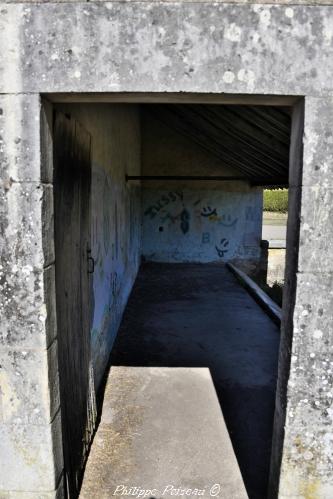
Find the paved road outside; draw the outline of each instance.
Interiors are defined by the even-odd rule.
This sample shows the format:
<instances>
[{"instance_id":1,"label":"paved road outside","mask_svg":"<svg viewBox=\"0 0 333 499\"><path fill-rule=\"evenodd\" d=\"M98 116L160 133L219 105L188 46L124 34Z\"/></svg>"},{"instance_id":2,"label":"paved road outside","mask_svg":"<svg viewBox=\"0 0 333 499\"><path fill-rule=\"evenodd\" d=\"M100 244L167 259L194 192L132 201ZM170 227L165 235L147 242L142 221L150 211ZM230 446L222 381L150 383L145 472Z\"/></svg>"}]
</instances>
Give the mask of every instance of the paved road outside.
<instances>
[{"instance_id":1,"label":"paved road outside","mask_svg":"<svg viewBox=\"0 0 333 499\"><path fill-rule=\"evenodd\" d=\"M145 264L141 268L128 304L112 354L111 366L167 367L204 367L209 368L247 490L250 499L266 499L271 445L278 358L279 332L277 327L223 265L213 264ZM182 436L175 433L175 441L181 446ZM164 451L158 447L156 457ZM159 411L163 411L163 396ZM170 428L174 427L171 419ZM218 455L211 458L218 459Z\"/></svg>"},{"instance_id":2,"label":"paved road outside","mask_svg":"<svg viewBox=\"0 0 333 499\"><path fill-rule=\"evenodd\" d=\"M269 213L264 213L263 220L262 239L270 241L286 241L286 232L287 218L286 214L280 214L274 213L273 215Z\"/></svg>"}]
</instances>

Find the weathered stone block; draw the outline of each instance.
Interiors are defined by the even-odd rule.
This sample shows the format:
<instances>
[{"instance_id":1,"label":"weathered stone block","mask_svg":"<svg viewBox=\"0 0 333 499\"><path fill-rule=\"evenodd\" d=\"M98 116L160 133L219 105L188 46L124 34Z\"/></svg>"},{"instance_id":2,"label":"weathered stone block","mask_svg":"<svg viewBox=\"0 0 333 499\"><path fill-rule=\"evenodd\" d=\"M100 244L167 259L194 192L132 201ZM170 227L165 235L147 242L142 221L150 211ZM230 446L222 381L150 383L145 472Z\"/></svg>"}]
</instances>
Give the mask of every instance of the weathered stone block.
<instances>
[{"instance_id":1,"label":"weathered stone block","mask_svg":"<svg viewBox=\"0 0 333 499\"><path fill-rule=\"evenodd\" d=\"M48 291L54 291L54 270L43 271L43 267L51 263L54 259L53 224L53 195L52 186L45 186L33 183L21 184L10 181L7 185L2 186L0 193L0 221L3 237L0 242L1 259L0 276L1 300L0 306L3 316L0 329L0 342L10 344L14 348L15 343L27 347L46 347L52 339L55 329L55 309L54 298ZM45 324L47 328L48 338L45 332Z\"/></svg>"},{"instance_id":2,"label":"weathered stone block","mask_svg":"<svg viewBox=\"0 0 333 499\"><path fill-rule=\"evenodd\" d=\"M333 433L328 429L332 426L333 398L332 390L333 374L333 356L331 347L333 338L332 321L333 297L333 273L319 274L297 274L297 288L293 322L293 336L289 351L285 353L288 357L291 353L291 361L288 385L284 447L279 497L318 497L326 499L332 497L333 487L329 479L333 465L332 445L333 441Z\"/></svg>"},{"instance_id":3,"label":"weathered stone block","mask_svg":"<svg viewBox=\"0 0 333 499\"><path fill-rule=\"evenodd\" d=\"M286 461L283 462L280 486L278 498L281 499L309 499L313 498L324 499L331 499L333 496L333 487L329 482L329 478L322 477L320 480L311 473L312 468L309 462L305 473L301 473L300 467L290 464Z\"/></svg>"},{"instance_id":4,"label":"weathered stone block","mask_svg":"<svg viewBox=\"0 0 333 499\"><path fill-rule=\"evenodd\" d=\"M10 268L4 264L0 270L0 309L2 319L0 323L0 346L13 349L36 348L46 349L52 342L56 334L55 276L54 265L42 271L35 270L29 265L18 266L14 264Z\"/></svg>"},{"instance_id":5,"label":"weathered stone block","mask_svg":"<svg viewBox=\"0 0 333 499\"><path fill-rule=\"evenodd\" d=\"M301 272L329 272L333 270L333 261L332 257L333 251L333 189L322 187L315 186L311 187L302 187L301 213L300 234L299 248L298 269Z\"/></svg>"},{"instance_id":6,"label":"weathered stone block","mask_svg":"<svg viewBox=\"0 0 333 499\"><path fill-rule=\"evenodd\" d=\"M331 347L333 339L333 320L332 316L333 304L333 273L319 274L306 273L302 274L298 273L297 280L296 303L295 301L293 335L291 351L291 367L289 381L288 394L293 403L297 403L302 399L307 399L306 404L319 409L323 405L328 407L333 404L332 386L333 382L333 353ZM317 425L313 430L320 433L324 431L328 414L317 412Z\"/></svg>"},{"instance_id":7,"label":"weathered stone block","mask_svg":"<svg viewBox=\"0 0 333 499\"><path fill-rule=\"evenodd\" d=\"M1 409L3 423L10 424L42 424L49 423L54 417L60 406L59 387L59 382L57 364L57 343L55 340L49 349L40 351L32 350L13 350L1 351L0 385L2 406Z\"/></svg>"},{"instance_id":8,"label":"weathered stone block","mask_svg":"<svg viewBox=\"0 0 333 499\"><path fill-rule=\"evenodd\" d=\"M39 425L0 425L0 438L1 442L0 451L0 490L25 491L36 491L35 497L38 497L37 492L48 492L56 489L63 467L61 439L61 431L60 410L52 423L53 424Z\"/></svg>"},{"instance_id":9,"label":"weathered stone block","mask_svg":"<svg viewBox=\"0 0 333 499\"><path fill-rule=\"evenodd\" d=\"M301 362L305 364L311 361L309 356L309 352L323 351L324 356L331 354L333 357L333 352L330 351L330 346L333 339L333 319L332 315L333 311L333 272L329 272L320 274L304 273L297 273L297 286L296 299L294 311L294 338L297 350L293 353L297 355L303 351ZM325 369L325 363L321 366Z\"/></svg>"},{"instance_id":10,"label":"weathered stone block","mask_svg":"<svg viewBox=\"0 0 333 499\"><path fill-rule=\"evenodd\" d=\"M315 185L324 188L333 188L333 131L332 127L333 107L333 97L320 98L310 97L306 97L305 102L304 136L303 171L302 185L311 186Z\"/></svg>"},{"instance_id":11,"label":"weathered stone block","mask_svg":"<svg viewBox=\"0 0 333 499\"><path fill-rule=\"evenodd\" d=\"M32 181L51 181L50 171L42 170L43 164L41 161L40 136L41 106L39 94L31 95L22 95L0 95L0 176L5 185L9 185L13 182ZM43 109L42 114L46 113Z\"/></svg>"},{"instance_id":12,"label":"weathered stone block","mask_svg":"<svg viewBox=\"0 0 333 499\"><path fill-rule=\"evenodd\" d=\"M208 3L118 2L93 2L71 3L15 4L6 6L0 19L0 91L4 93L15 92L187 92L284 95L324 95L332 92L333 59L331 55L330 28L333 21L333 11L323 6L294 6L287 8L282 5L237 5Z\"/></svg>"},{"instance_id":13,"label":"weathered stone block","mask_svg":"<svg viewBox=\"0 0 333 499\"><path fill-rule=\"evenodd\" d=\"M34 183L18 183L11 181L7 183L5 179L0 185L0 222L3 236L0 247L1 255L1 264L6 267L7 273L17 267L20 272L26 265L38 270L54 261L53 219L53 187Z\"/></svg>"}]
</instances>

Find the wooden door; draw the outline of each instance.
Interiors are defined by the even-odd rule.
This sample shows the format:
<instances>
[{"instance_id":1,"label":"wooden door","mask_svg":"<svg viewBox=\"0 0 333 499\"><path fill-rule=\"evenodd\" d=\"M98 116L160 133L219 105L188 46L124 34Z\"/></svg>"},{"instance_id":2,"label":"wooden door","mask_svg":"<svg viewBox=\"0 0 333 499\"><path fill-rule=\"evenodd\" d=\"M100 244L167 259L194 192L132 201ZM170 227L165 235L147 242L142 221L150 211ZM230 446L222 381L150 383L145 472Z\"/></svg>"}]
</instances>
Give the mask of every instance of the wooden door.
<instances>
[{"instance_id":1,"label":"wooden door","mask_svg":"<svg viewBox=\"0 0 333 499\"><path fill-rule=\"evenodd\" d=\"M91 277L93 261L90 254L90 195L91 173L91 136L80 124L69 116L57 112L55 116L54 129L55 197L55 235L57 320L59 368L63 442L66 480L68 497L73 498L77 497L80 485L81 474L95 422L95 406L93 384L90 365L90 328L91 324L90 303L92 281Z\"/></svg>"}]
</instances>

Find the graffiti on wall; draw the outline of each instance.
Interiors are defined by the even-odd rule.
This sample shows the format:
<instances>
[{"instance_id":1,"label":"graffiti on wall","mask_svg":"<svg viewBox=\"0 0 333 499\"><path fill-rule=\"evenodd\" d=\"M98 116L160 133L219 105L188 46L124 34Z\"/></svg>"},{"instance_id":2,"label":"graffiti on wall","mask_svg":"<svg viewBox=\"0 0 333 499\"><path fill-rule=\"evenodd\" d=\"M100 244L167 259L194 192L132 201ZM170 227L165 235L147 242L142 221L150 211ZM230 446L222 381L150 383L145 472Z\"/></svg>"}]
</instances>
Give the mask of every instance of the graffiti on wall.
<instances>
[{"instance_id":1,"label":"graffiti on wall","mask_svg":"<svg viewBox=\"0 0 333 499\"><path fill-rule=\"evenodd\" d=\"M213 209L209 206L205 207L203 207L201 212L201 216L203 217L210 218L215 216L215 217L217 216L217 212L216 208Z\"/></svg>"},{"instance_id":2,"label":"graffiti on wall","mask_svg":"<svg viewBox=\"0 0 333 499\"><path fill-rule=\"evenodd\" d=\"M115 258L118 259L119 247L119 243L118 224L118 207L117 202L116 200L114 207L114 218L115 236Z\"/></svg>"},{"instance_id":3,"label":"graffiti on wall","mask_svg":"<svg viewBox=\"0 0 333 499\"><path fill-rule=\"evenodd\" d=\"M157 202L151 205L144 211L144 215L148 216L152 219L156 217L156 216L163 208L171 203L174 203L179 200L183 201L183 192L181 191L171 191L161 196L157 201Z\"/></svg>"},{"instance_id":4,"label":"graffiti on wall","mask_svg":"<svg viewBox=\"0 0 333 499\"><path fill-rule=\"evenodd\" d=\"M238 220L238 218L233 218L231 214L229 213L223 213L219 214L217 208L212 208L211 206L207 205L202 208L200 215L205 218L212 222L216 222L220 225L224 226L225 227L233 227L237 224Z\"/></svg>"},{"instance_id":5,"label":"graffiti on wall","mask_svg":"<svg viewBox=\"0 0 333 499\"><path fill-rule=\"evenodd\" d=\"M131 272L140 258L134 256L139 246L139 230L130 235L130 231L122 231L122 219L128 221L128 213L125 209L129 204L132 195L112 176L112 172L104 168L94 165L92 175L92 186L91 209L92 218L91 229L91 247L92 255L95 261L95 270L93 276L93 300L91 333L92 347L92 354L97 371L101 372L104 367L99 365L100 359L105 359L105 350L107 342L113 338L121 317L121 313L124 307L127 289L124 290L124 271ZM123 256L120 251L121 246L128 248L125 237L131 238L132 258L128 253ZM138 212L138 207L135 203L132 208L132 212Z\"/></svg>"},{"instance_id":6,"label":"graffiti on wall","mask_svg":"<svg viewBox=\"0 0 333 499\"><path fill-rule=\"evenodd\" d=\"M247 232L242 234L241 241L236 250L236 255L240 257L252 258L256 258L260 256L260 239L255 232Z\"/></svg>"},{"instance_id":7,"label":"graffiti on wall","mask_svg":"<svg viewBox=\"0 0 333 499\"><path fill-rule=\"evenodd\" d=\"M160 212L160 223L164 224L169 221L171 224L175 224L176 222L180 222L179 226L182 233L185 234L189 232L190 228L190 224L191 214L184 204L183 199L183 191L171 191L166 194L161 196L157 201L157 202L151 205L144 211L144 215L150 217L150 219L154 219ZM171 212L169 206L166 210L167 205L175 205L176 202L181 202L183 208L178 213Z\"/></svg>"},{"instance_id":8,"label":"graffiti on wall","mask_svg":"<svg viewBox=\"0 0 333 499\"><path fill-rule=\"evenodd\" d=\"M244 194L240 193L222 192L215 189L198 191L187 189L176 191L154 191L147 189L144 198L144 230L143 253L149 259L164 261L205 261L228 260L235 257L248 258L259 257L261 236L260 193L256 192ZM248 237L252 230L255 237Z\"/></svg>"},{"instance_id":9,"label":"graffiti on wall","mask_svg":"<svg viewBox=\"0 0 333 499\"><path fill-rule=\"evenodd\" d=\"M201 239L202 244L208 244L210 243L211 235L209 232L203 232L202 235L202 241Z\"/></svg>"},{"instance_id":10,"label":"graffiti on wall","mask_svg":"<svg viewBox=\"0 0 333 499\"><path fill-rule=\"evenodd\" d=\"M223 258L226 253L228 252L229 240L225 238L222 238L220 241L219 246L215 246L217 253L220 258Z\"/></svg>"},{"instance_id":11,"label":"graffiti on wall","mask_svg":"<svg viewBox=\"0 0 333 499\"><path fill-rule=\"evenodd\" d=\"M108 177L106 175L105 177L103 191L103 235L104 247L105 255L107 255L109 250L110 245L111 231L111 215L110 211L111 189Z\"/></svg>"}]
</instances>

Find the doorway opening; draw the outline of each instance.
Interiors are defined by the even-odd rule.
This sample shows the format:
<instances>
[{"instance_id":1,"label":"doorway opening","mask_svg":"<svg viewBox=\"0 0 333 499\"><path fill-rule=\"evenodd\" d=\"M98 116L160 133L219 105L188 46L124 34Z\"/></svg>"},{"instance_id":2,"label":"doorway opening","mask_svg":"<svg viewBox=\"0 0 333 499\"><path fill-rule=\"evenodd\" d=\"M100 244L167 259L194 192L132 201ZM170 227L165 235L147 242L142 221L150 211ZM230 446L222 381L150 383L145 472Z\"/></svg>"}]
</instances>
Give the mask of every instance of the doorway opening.
<instances>
[{"instance_id":1,"label":"doorway opening","mask_svg":"<svg viewBox=\"0 0 333 499\"><path fill-rule=\"evenodd\" d=\"M226 264L231 263L263 287L266 283L268 259L267 245L262 241L263 188L298 187L301 166L296 162L302 124L294 115L299 101L293 98L268 98L182 96L45 96L53 113L53 156L55 176L55 214L56 290L63 440L68 497L78 497L83 471L96 423L96 392L103 390L103 381L110 366L160 368L209 368L248 496L254 499L266 498L270 468L280 335L279 329L228 270ZM293 297L298 244L295 208L288 221L286 285L283 298L289 302ZM280 453L281 421L276 421L275 459ZM290 318L287 314L283 318L286 342ZM295 191L292 204L297 207L299 193Z\"/></svg>"}]
</instances>

